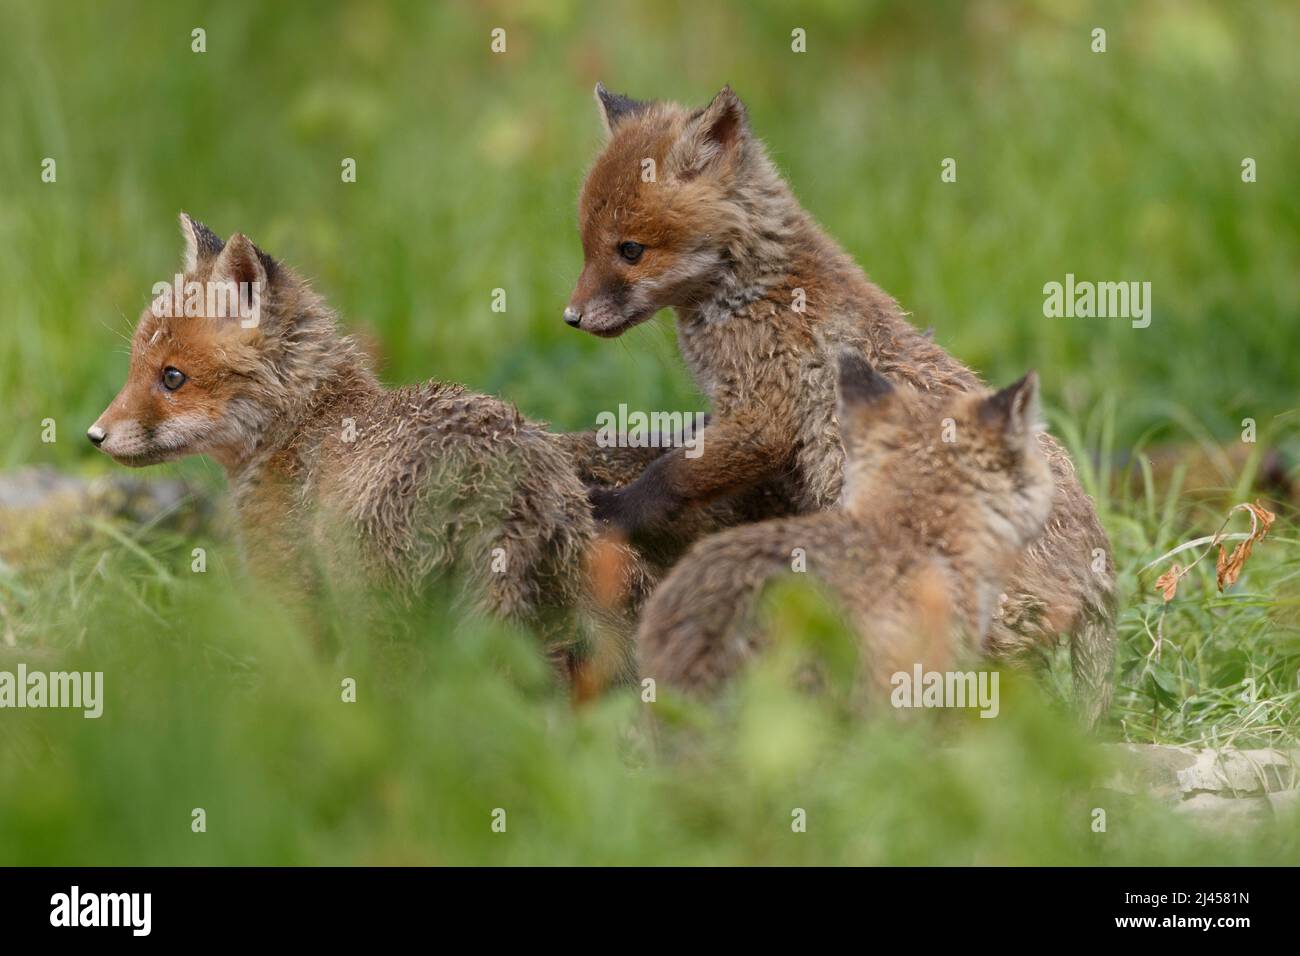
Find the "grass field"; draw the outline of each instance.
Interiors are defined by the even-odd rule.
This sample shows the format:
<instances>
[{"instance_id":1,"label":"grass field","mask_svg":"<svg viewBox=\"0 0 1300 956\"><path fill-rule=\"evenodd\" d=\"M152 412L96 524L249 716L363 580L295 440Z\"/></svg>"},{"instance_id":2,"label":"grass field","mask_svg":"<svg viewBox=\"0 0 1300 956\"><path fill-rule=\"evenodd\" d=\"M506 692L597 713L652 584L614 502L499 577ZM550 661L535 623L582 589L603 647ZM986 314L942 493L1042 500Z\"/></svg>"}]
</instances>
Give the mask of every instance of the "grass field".
<instances>
[{"instance_id":1,"label":"grass field","mask_svg":"<svg viewBox=\"0 0 1300 956\"><path fill-rule=\"evenodd\" d=\"M1295 119L1300 11L1287 2L868 2L660 4L550 2L105 5L0 1L0 303L1 470L42 463L87 476L117 469L82 438L126 374L125 334L181 255L176 213L186 210L224 234L242 231L313 279L349 324L377 341L386 382L446 378L504 396L560 429L590 428L603 409L703 407L677 356L669 314L610 343L567 329L559 317L580 267L575 192L601 139L592 86L702 104L729 81L803 203L941 344L996 383L1038 368L1054 429L1070 446L1112 538L1122 583L1120 679L1106 739L1245 746L1294 745L1300 726L1300 527L1287 506L1233 588L1217 594L1211 554L1165 606L1144 566L1181 543L1217 529L1229 504L1247 499L1257 454L1227 471L1218 501L1185 496L1175 473L1122 482L1112 472L1144 447L1240 448L1243 418L1256 421L1259 448L1295 449L1300 368L1300 126ZM1065 718L1066 668L1056 659L1047 682L1012 681L997 720L864 722L833 697L813 701L784 690L783 672L831 627L823 609L794 595L779 611L788 651L756 669L717 711L670 704L656 749L635 697L614 694L577 711L550 684L530 636L456 618L435 599L413 637L356 632L327 660L240 574L228 539L116 524L69 542L56 530L0 565L1 662L105 671L109 701L99 721L60 711L0 711L0 863L1300 863L1296 833L1227 836L1193 829L1153 805L1100 792L1107 769ZM1065 278L1151 282L1153 322L1043 317L1043 285ZM198 459L156 469L220 490L217 466ZM358 680L357 704L339 702L341 678ZM209 552L206 574L189 573L194 546ZM1107 52L1091 52L1093 28L1107 29ZM207 833L191 832L192 809L206 809ZM807 53L791 52L792 29L806 30ZM1092 808L1107 809L1107 832L1092 831ZM957 182L940 182L946 157L957 160ZM794 809L807 811L807 833L791 832ZM356 183L341 182L343 159L356 160ZM506 52L489 49L495 27L506 29ZM191 30L202 27L207 52L191 52ZM507 811L507 832L492 832L495 808ZM496 288L507 290L507 311L491 311Z\"/></svg>"}]
</instances>

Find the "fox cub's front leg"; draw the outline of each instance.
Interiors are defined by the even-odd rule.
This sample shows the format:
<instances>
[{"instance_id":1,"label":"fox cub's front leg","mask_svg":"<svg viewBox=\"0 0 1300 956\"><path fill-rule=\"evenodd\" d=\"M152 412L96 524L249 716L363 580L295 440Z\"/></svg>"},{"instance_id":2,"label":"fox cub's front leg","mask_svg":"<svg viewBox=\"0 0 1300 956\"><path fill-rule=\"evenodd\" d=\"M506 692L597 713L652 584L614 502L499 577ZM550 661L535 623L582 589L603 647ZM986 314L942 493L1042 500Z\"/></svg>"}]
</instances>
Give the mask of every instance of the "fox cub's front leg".
<instances>
[{"instance_id":1,"label":"fox cub's front leg","mask_svg":"<svg viewBox=\"0 0 1300 956\"><path fill-rule=\"evenodd\" d=\"M671 520L685 507L703 503L747 487L787 469L791 458L791 444L774 434L768 423L759 423L748 417L713 420L700 434L695 448L677 448L655 460L635 481L619 489L594 488L589 491L596 520L608 522L630 535L642 530L651 530Z\"/></svg>"}]
</instances>

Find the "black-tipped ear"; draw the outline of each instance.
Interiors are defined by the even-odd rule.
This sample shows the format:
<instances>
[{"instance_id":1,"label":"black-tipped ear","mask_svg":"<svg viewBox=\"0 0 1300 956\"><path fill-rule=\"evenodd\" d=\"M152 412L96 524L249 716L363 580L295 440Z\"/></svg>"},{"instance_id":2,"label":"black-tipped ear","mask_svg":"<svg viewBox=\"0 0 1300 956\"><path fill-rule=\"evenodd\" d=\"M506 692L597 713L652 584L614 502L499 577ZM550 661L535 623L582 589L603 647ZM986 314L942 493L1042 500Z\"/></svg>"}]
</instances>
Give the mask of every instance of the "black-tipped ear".
<instances>
[{"instance_id":1,"label":"black-tipped ear","mask_svg":"<svg viewBox=\"0 0 1300 956\"><path fill-rule=\"evenodd\" d=\"M228 241L218 257L213 269L213 277L250 285L260 284L264 289L276 272L276 265L273 259L257 247L248 237L241 233L236 233Z\"/></svg>"},{"instance_id":2,"label":"black-tipped ear","mask_svg":"<svg viewBox=\"0 0 1300 956\"><path fill-rule=\"evenodd\" d=\"M719 92L701 114L701 124L709 139L723 149L733 146L748 129L747 110L740 98L728 84Z\"/></svg>"},{"instance_id":3,"label":"black-tipped ear","mask_svg":"<svg viewBox=\"0 0 1300 956\"><path fill-rule=\"evenodd\" d=\"M747 109L731 87L727 84L706 107L695 115L672 152L670 158L673 171L679 178L688 179L698 175L724 158L735 154L748 134Z\"/></svg>"},{"instance_id":4,"label":"black-tipped ear","mask_svg":"<svg viewBox=\"0 0 1300 956\"><path fill-rule=\"evenodd\" d=\"M622 94L611 93L598 82L595 88L595 95L607 133L612 133L623 120L649 109L650 103L636 100Z\"/></svg>"},{"instance_id":5,"label":"black-tipped ear","mask_svg":"<svg viewBox=\"0 0 1300 956\"><path fill-rule=\"evenodd\" d=\"M1022 435L1037 429L1041 415L1039 405L1039 381L1036 372L1031 370L1019 380L984 400L980 409L981 420L1010 434Z\"/></svg>"},{"instance_id":6,"label":"black-tipped ear","mask_svg":"<svg viewBox=\"0 0 1300 956\"><path fill-rule=\"evenodd\" d=\"M182 234L185 242L184 263L186 272L193 272L201 265L217 257L224 247L224 241L205 225L183 212L179 216Z\"/></svg>"},{"instance_id":7,"label":"black-tipped ear","mask_svg":"<svg viewBox=\"0 0 1300 956\"><path fill-rule=\"evenodd\" d=\"M848 406L874 403L893 392L893 386L875 370L868 360L859 352L848 349L840 351L838 358L838 377L840 401L843 405Z\"/></svg>"}]
</instances>

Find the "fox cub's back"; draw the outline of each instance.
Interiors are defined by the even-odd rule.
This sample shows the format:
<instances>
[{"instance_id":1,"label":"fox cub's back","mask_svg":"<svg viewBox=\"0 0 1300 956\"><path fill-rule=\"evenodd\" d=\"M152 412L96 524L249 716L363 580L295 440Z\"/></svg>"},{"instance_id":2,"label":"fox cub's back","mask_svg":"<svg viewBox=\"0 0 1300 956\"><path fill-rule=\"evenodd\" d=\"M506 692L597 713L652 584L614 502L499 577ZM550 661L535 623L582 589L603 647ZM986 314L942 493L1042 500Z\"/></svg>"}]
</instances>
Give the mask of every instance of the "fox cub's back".
<instances>
[{"instance_id":1,"label":"fox cub's back","mask_svg":"<svg viewBox=\"0 0 1300 956\"><path fill-rule=\"evenodd\" d=\"M355 417L349 429L333 429L320 437L318 466L303 493L324 503L326 513L316 533L329 538L329 516L341 517L351 530L346 539L357 542L357 556L376 577L399 582L412 590L437 570L453 564L462 570L493 612L509 617L525 616L542 605L575 605L580 601L585 547L595 530L575 463L558 436L523 418L512 404L453 385L433 382L379 393Z\"/></svg>"}]
</instances>

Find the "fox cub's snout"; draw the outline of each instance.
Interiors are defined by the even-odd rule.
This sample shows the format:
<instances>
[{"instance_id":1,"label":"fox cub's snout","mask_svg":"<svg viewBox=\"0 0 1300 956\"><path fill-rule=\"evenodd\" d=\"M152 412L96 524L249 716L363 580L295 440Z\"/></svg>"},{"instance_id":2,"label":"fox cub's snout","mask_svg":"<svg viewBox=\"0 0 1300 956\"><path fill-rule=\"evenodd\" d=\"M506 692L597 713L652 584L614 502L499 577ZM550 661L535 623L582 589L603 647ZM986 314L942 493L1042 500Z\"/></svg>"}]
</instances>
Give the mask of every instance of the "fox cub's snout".
<instances>
[{"instance_id":1,"label":"fox cub's snout","mask_svg":"<svg viewBox=\"0 0 1300 956\"><path fill-rule=\"evenodd\" d=\"M739 167L745 160L748 138L743 104L728 86L705 109L692 112L674 104L640 102L596 86L596 98L610 140L584 182L579 202L579 225L585 263L563 317L569 325L603 337L613 337L646 320L661 308L685 304L702 288L710 284L725 256L734 226L727 201Z\"/></svg>"}]
</instances>

